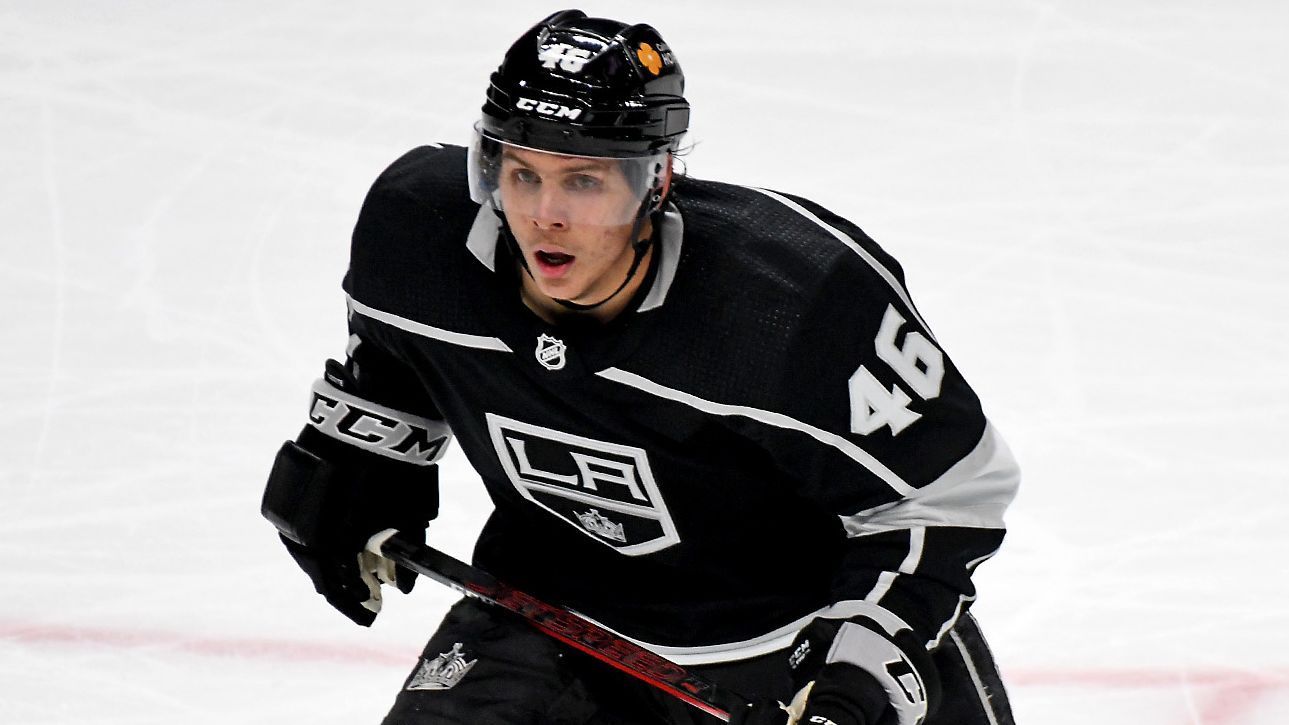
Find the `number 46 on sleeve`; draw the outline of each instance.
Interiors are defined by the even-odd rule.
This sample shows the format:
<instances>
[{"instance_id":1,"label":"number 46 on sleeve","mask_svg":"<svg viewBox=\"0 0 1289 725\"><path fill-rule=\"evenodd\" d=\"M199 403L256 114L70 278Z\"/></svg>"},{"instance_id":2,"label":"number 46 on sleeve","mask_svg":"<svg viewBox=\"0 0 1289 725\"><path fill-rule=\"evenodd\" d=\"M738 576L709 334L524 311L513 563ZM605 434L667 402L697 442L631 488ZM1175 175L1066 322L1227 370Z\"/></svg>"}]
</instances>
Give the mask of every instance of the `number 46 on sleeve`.
<instances>
[{"instance_id":1,"label":"number 46 on sleeve","mask_svg":"<svg viewBox=\"0 0 1289 725\"><path fill-rule=\"evenodd\" d=\"M926 337L916 330L910 330L904 337L902 345L896 345L897 333L907 322L893 305L887 305L874 345L877 356L918 396L926 401L939 396L944 373L944 354ZM851 407L851 432L868 435L885 426L889 426L892 435L897 435L922 416L908 408L913 399L898 383L892 384L888 390L866 366L861 365L848 381Z\"/></svg>"}]
</instances>

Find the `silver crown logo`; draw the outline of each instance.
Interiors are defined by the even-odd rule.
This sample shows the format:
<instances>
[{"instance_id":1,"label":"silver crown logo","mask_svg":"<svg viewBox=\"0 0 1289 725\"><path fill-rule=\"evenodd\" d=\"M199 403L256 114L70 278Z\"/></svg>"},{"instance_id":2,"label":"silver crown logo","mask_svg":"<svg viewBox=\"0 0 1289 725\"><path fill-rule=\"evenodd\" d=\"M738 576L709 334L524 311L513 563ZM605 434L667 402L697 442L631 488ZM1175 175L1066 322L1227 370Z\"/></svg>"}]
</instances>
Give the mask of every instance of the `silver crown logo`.
<instances>
[{"instance_id":1,"label":"silver crown logo","mask_svg":"<svg viewBox=\"0 0 1289 725\"><path fill-rule=\"evenodd\" d=\"M622 525L611 521L599 513L597 509L592 508L587 512L577 514L577 518L587 530L602 537L625 543L627 540Z\"/></svg>"},{"instance_id":2,"label":"silver crown logo","mask_svg":"<svg viewBox=\"0 0 1289 725\"><path fill-rule=\"evenodd\" d=\"M461 681L478 660L467 661L462 651L463 644L458 642L447 652L442 653L432 660L424 660L405 688L407 690L449 690Z\"/></svg>"}]
</instances>

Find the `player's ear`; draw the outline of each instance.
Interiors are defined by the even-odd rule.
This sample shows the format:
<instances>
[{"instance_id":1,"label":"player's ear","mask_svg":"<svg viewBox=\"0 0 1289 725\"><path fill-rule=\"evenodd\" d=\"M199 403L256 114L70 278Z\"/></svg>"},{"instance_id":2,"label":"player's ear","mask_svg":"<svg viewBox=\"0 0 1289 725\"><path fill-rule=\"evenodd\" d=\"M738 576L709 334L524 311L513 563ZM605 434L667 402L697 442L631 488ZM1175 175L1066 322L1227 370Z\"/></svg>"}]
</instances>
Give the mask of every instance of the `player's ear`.
<instances>
[{"instance_id":1,"label":"player's ear","mask_svg":"<svg viewBox=\"0 0 1289 725\"><path fill-rule=\"evenodd\" d=\"M673 174L673 165L674 155L668 152L666 162L659 206L666 201L669 192Z\"/></svg>"}]
</instances>

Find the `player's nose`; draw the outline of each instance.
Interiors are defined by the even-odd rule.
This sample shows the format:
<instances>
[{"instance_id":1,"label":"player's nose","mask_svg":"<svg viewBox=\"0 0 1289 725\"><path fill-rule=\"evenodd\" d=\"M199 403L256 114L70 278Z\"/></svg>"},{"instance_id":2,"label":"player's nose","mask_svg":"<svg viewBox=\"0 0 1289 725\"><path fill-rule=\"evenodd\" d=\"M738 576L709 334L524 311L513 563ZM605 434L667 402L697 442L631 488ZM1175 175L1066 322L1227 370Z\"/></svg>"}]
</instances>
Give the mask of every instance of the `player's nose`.
<instances>
[{"instance_id":1,"label":"player's nose","mask_svg":"<svg viewBox=\"0 0 1289 725\"><path fill-rule=\"evenodd\" d=\"M566 201L560 191L548 188L542 189L538 194L531 215L533 225L537 228L543 230L551 230L567 228L568 222L568 211Z\"/></svg>"}]
</instances>

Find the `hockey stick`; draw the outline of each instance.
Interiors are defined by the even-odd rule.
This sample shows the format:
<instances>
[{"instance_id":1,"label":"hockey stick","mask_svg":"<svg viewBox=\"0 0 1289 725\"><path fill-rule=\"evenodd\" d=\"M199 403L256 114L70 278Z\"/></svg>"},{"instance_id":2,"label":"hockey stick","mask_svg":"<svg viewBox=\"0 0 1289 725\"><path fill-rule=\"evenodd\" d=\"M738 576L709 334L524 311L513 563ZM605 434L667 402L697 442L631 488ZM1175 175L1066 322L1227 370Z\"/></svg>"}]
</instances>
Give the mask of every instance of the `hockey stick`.
<instances>
[{"instance_id":1,"label":"hockey stick","mask_svg":"<svg viewBox=\"0 0 1289 725\"><path fill-rule=\"evenodd\" d=\"M749 708L749 700L698 676L669 660L613 633L568 610L541 601L500 581L488 573L429 546L405 539L391 529L372 537L366 546L369 551L384 556L409 569L465 594L519 615L540 631L727 723L734 709Z\"/></svg>"}]
</instances>

